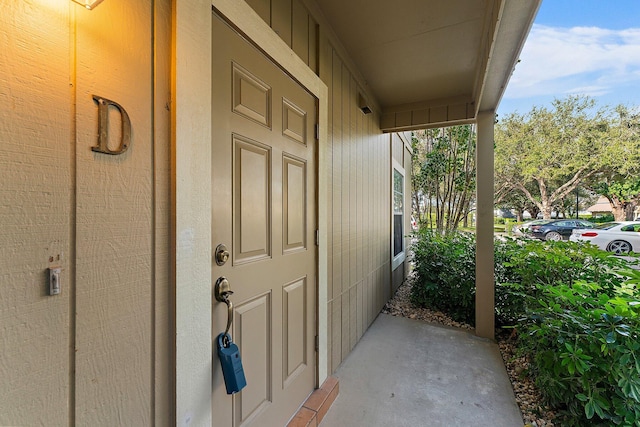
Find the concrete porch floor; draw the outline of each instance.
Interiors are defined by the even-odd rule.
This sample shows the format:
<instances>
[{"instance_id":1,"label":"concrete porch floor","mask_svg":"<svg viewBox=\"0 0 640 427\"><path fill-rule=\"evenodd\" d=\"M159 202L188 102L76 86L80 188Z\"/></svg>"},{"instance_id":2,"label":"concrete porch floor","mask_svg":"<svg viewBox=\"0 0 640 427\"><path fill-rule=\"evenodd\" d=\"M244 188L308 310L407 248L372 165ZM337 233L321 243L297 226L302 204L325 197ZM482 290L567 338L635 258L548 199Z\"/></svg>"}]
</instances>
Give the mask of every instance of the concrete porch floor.
<instances>
[{"instance_id":1,"label":"concrete porch floor","mask_svg":"<svg viewBox=\"0 0 640 427\"><path fill-rule=\"evenodd\" d=\"M321 427L398 426L450 427L456 426L523 427L523 421L497 345L490 341L479 338L469 332L410 319L380 314L348 357L334 374L339 380L339 395L320 424Z\"/></svg>"}]
</instances>

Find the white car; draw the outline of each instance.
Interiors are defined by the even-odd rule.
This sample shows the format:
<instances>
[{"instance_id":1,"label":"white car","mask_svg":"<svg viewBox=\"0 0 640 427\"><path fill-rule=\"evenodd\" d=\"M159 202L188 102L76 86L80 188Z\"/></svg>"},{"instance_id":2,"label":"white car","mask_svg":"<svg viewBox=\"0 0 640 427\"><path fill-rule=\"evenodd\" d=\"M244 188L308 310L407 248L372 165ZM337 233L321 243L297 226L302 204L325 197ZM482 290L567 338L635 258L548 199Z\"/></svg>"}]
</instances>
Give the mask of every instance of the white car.
<instances>
[{"instance_id":1,"label":"white car","mask_svg":"<svg viewBox=\"0 0 640 427\"><path fill-rule=\"evenodd\" d=\"M585 241L593 244L604 250L618 254L625 254L629 252L640 252L640 221L621 221L619 222L611 222L600 224L593 228L589 229L574 229L570 237L569 241Z\"/></svg>"}]
</instances>

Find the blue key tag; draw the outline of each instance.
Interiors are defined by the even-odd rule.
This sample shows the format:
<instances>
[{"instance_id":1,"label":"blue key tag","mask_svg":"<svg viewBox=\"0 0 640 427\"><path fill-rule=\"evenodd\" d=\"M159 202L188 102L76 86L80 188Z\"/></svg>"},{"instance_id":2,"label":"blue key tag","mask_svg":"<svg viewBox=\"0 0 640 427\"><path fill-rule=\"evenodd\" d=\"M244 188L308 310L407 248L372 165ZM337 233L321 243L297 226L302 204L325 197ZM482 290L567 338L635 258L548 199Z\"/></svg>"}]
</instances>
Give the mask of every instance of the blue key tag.
<instances>
[{"instance_id":1,"label":"blue key tag","mask_svg":"<svg viewBox=\"0 0 640 427\"><path fill-rule=\"evenodd\" d=\"M246 381L238 346L233 343L229 334L222 333L217 336L217 351L221 365L226 388L227 394L233 394L242 390L246 385Z\"/></svg>"}]
</instances>

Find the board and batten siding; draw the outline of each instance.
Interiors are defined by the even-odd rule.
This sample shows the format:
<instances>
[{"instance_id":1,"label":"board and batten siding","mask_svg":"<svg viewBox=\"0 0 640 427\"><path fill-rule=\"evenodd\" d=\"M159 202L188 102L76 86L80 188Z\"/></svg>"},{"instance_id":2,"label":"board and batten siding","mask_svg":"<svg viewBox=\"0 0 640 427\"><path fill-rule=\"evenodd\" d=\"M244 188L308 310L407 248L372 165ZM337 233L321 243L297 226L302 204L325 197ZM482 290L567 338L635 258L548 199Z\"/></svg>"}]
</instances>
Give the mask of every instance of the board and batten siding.
<instances>
[{"instance_id":1,"label":"board and batten siding","mask_svg":"<svg viewBox=\"0 0 640 427\"><path fill-rule=\"evenodd\" d=\"M73 263L70 237L72 206L70 184L73 178L71 132L71 108L69 84L70 67L69 10L68 3L52 2L44 9L31 2L2 2L0 51L0 358L0 425L68 425L68 400L71 388L69 375L71 303L72 297L69 291L69 273ZM63 292L55 297L47 297L47 267L61 267Z\"/></svg>"},{"instance_id":2,"label":"board and batten siding","mask_svg":"<svg viewBox=\"0 0 640 427\"><path fill-rule=\"evenodd\" d=\"M335 48L337 42L330 33L300 0L248 0L247 2L256 12L321 79L328 86L329 98L328 148L329 162L328 196L329 228L327 232L328 258L328 325L329 371L333 372L350 352L375 318L391 295L390 231L391 175L391 135L381 133L378 112L366 115L358 107L358 97L361 92L366 97L357 75L340 50Z\"/></svg>"},{"instance_id":3,"label":"board and batten siding","mask_svg":"<svg viewBox=\"0 0 640 427\"><path fill-rule=\"evenodd\" d=\"M328 236L329 264L328 306L329 314L330 370L334 371L351 351L390 297L390 180L390 152L389 135L382 134L378 127L378 118L376 114L364 115L358 107L358 85L336 51L329 43L321 52L327 54L326 58L321 55L321 71L326 64L328 74L320 76L329 88L329 127L328 150L331 154L331 171L329 183L329 210L332 214Z\"/></svg>"},{"instance_id":4,"label":"board and batten siding","mask_svg":"<svg viewBox=\"0 0 640 427\"><path fill-rule=\"evenodd\" d=\"M245 0L249 5L273 30L313 71L317 73L318 59L318 25L316 21L302 2L294 0Z\"/></svg>"},{"instance_id":5,"label":"board and batten siding","mask_svg":"<svg viewBox=\"0 0 640 427\"><path fill-rule=\"evenodd\" d=\"M0 425L173 425L173 329L171 313L170 194L170 77L171 3L167 0L146 1L108 0L90 12L73 2L29 1L3 2L0 23L4 37L0 38L0 268L0 379ZM97 144L98 110L93 94L115 101L127 111L132 125L131 145L125 154L111 156L90 150ZM47 267L62 267L60 295L48 296ZM119 145L121 117L113 108L109 113L112 150Z\"/></svg>"}]
</instances>

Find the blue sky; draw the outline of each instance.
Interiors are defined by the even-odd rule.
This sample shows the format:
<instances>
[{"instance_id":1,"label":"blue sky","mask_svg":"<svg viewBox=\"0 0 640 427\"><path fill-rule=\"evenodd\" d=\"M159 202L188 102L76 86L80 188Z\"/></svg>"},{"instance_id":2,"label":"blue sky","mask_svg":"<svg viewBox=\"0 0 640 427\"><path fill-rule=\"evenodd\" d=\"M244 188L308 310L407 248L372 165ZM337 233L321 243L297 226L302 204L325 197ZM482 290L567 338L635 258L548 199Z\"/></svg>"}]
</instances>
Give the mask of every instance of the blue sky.
<instances>
[{"instance_id":1,"label":"blue sky","mask_svg":"<svg viewBox=\"0 0 640 427\"><path fill-rule=\"evenodd\" d=\"M517 65L497 112L500 117L512 112L527 113L534 106L549 106L553 99L575 94L589 95L595 99L599 106L624 104L630 106L640 106L640 0L543 0L530 34L520 56L521 62Z\"/></svg>"}]
</instances>

